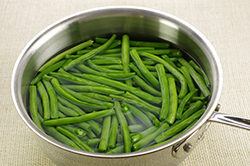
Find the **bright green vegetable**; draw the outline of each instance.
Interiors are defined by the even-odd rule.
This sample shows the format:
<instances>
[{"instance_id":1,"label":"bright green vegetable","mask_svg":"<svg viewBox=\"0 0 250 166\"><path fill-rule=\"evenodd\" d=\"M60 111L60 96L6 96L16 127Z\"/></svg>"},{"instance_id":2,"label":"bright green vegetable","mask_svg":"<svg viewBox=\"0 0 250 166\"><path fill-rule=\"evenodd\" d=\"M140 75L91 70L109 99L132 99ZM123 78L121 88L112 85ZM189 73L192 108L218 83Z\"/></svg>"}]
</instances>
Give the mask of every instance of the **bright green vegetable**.
<instances>
[{"instance_id":1,"label":"bright green vegetable","mask_svg":"<svg viewBox=\"0 0 250 166\"><path fill-rule=\"evenodd\" d=\"M62 68L65 70L67 70L73 67L78 64L83 62L88 59L94 56L98 53L102 51L108 47L113 41L116 37L116 36L114 33L112 36L106 43L95 49L90 51L90 52L87 53L82 56L79 57L73 60L67 65L66 65Z\"/></svg>"},{"instance_id":2,"label":"bright green vegetable","mask_svg":"<svg viewBox=\"0 0 250 166\"><path fill-rule=\"evenodd\" d=\"M83 78L92 80L97 82L102 83L121 90L128 91L134 94L135 94L145 100L152 103L158 104L162 101L157 98L143 91L139 90L138 89L131 86L129 86L121 82L109 79L104 77L92 75L90 74L82 74L82 76Z\"/></svg>"},{"instance_id":3,"label":"bright green vegetable","mask_svg":"<svg viewBox=\"0 0 250 166\"><path fill-rule=\"evenodd\" d=\"M73 141L83 150L91 152L94 152L92 148L87 145L87 144L82 141L76 136L72 133L66 129L63 128L59 126L55 128L57 129L56 130L60 132L64 135L68 137Z\"/></svg>"},{"instance_id":4,"label":"bright green vegetable","mask_svg":"<svg viewBox=\"0 0 250 166\"><path fill-rule=\"evenodd\" d=\"M194 80L205 97L209 97L210 96L210 92L206 85L199 74L195 71L191 65L184 59L182 58L178 58L178 60L182 65L186 67L189 72L191 76Z\"/></svg>"},{"instance_id":5,"label":"bright green vegetable","mask_svg":"<svg viewBox=\"0 0 250 166\"><path fill-rule=\"evenodd\" d=\"M45 81L43 81L44 84L47 90L49 96L50 104L51 118L53 119L57 119L58 117L58 103L57 96L54 90L54 89L50 83L51 82Z\"/></svg>"},{"instance_id":6,"label":"bright green vegetable","mask_svg":"<svg viewBox=\"0 0 250 166\"><path fill-rule=\"evenodd\" d=\"M154 139L157 143L161 142L174 135L181 131L191 124L201 116L204 112L205 111L201 110L197 112L192 115L183 121L178 124L174 126L173 126L164 132L159 135Z\"/></svg>"},{"instance_id":7,"label":"bright green vegetable","mask_svg":"<svg viewBox=\"0 0 250 166\"><path fill-rule=\"evenodd\" d=\"M140 54L142 55L152 59L157 62L163 64L165 68L175 76L179 81L181 85L181 89L179 95L180 98L183 98L187 93L188 92L187 83L184 77L180 72L170 65L165 61L162 59L154 55L149 53L144 52Z\"/></svg>"},{"instance_id":8,"label":"bright green vegetable","mask_svg":"<svg viewBox=\"0 0 250 166\"><path fill-rule=\"evenodd\" d=\"M50 111L50 106L48 94L44 86L43 85L43 84L40 80L37 84L37 88L41 97L42 101L43 108L44 112L44 117L43 117L45 120L50 119L51 114Z\"/></svg>"},{"instance_id":9,"label":"bright green vegetable","mask_svg":"<svg viewBox=\"0 0 250 166\"><path fill-rule=\"evenodd\" d=\"M31 117L33 121L37 126L40 130L44 131L44 130L41 125L41 122L39 118L40 114L39 116L37 105L37 93L36 86L32 85L30 87L29 99L31 100L29 100L30 106L29 105L30 113Z\"/></svg>"},{"instance_id":10,"label":"bright green vegetable","mask_svg":"<svg viewBox=\"0 0 250 166\"><path fill-rule=\"evenodd\" d=\"M122 51L122 61L124 73L130 73L130 69L129 65L130 61L130 46L129 42L130 40L128 35L123 35L122 38L122 47L121 45ZM133 80L129 79L125 81L127 85L132 86L132 81Z\"/></svg>"},{"instance_id":11,"label":"bright green vegetable","mask_svg":"<svg viewBox=\"0 0 250 166\"><path fill-rule=\"evenodd\" d=\"M92 40L88 40L88 41L82 43L63 52L53 58L49 61L44 64L39 70L41 72L45 70L45 69L59 61L65 57L65 55L75 53L73 52L77 52L77 51L87 47L93 44L93 41Z\"/></svg>"},{"instance_id":12,"label":"bright green vegetable","mask_svg":"<svg viewBox=\"0 0 250 166\"><path fill-rule=\"evenodd\" d=\"M108 149L114 149L116 146L117 141L118 127L118 121L116 116L114 115L112 115L111 123L110 132L108 147Z\"/></svg>"},{"instance_id":13,"label":"bright green vegetable","mask_svg":"<svg viewBox=\"0 0 250 166\"><path fill-rule=\"evenodd\" d=\"M106 109L108 110L96 111L98 112L87 113L87 114L75 117L68 117L57 119L46 120L42 122L42 125L47 126L56 126L61 125L72 124L79 123L91 120L93 120L93 119L107 116L111 115L115 113L113 109Z\"/></svg>"},{"instance_id":14,"label":"bright green vegetable","mask_svg":"<svg viewBox=\"0 0 250 166\"><path fill-rule=\"evenodd\" d=\"M200 75L202 75L203 78L205 82L208 87L210 86L210 82L207 76L203 70L192 60L190 60L189 63Z\"/></svg>"},{"instance_id":15,"label":"bright green vegetable","mask_svg":"<svg viewBox=\"0 0 250 166\"><path fill-rule=\"evenodd\" d=\"M183 99L179 105L177 110L176 117L177 119L181 119L182 118L182 114L184 110L184 108L186 104L198 90L199 89L196 89L192 91L187 94Z\"/></svg>"},{"instance_id":16,"label":"bright green vegetable","mask_svg":"<svg viewBox=\"0 0 250 166\"><path fill-rule=\"evenodd\" d=\"M130 51L130 53L133 59L136 64L136 65L140 71L145 77L147 80L153 84L155 88L160 89L160 84L158 80L151 74L143 63L139 55L135 49L134 49Z\"/></svg>"},{"instance_id":17,"label":"bright green vegetable","mask_svg":"<svg viewBox=\"0 0 250 166\"><path fill-rule=\"evenodd\" d=\"M160 113L159 117L160 121L164 121L168 117L169 111L170 99L169 90L168 86L169 87L168 81L166 77L164 66L161 64L157 64L156 67L157 73L158 75L161 88L162 100L162 104Z\"/></svg>"},{"instance_id":18,"label":"bright green vegetable","mask_svg":"<svg viewBox=\"0 0 250 166\"><path fill-rule=\"evenodd\" d=\"M123 139L125 153L127 153L131 152L131 142L130 138L128 125L125 117L121 110L121 106L119 102L118 101L114 101L115 106L115 110L118 121L121 127Z\"/></svg>"},{"instance_id":19,"label":"bright green vegetable","mask_svg":"<svg viewBox=\"0 0 250 166\"><path fill-rule=\"evenodd\" d=\"M137 142L143 138L144 138L149 135L156 131L158 128L155 126L153 126L147 129L142 132L140 132L132 136L131 139L133 143Z\"/></svg>"},{"instance_id":20,"label":"bright green vegetable","mask_svg":"<svg viewBox=\"0 0 250 166\"><path fill-rule=\"evenodd\" d=\"M175 120L176 116L177 109L178 105L178 99L176 87L175 80L172 78L168 78L169 87L170 99L170 103L169 114L166 121L170 124L173 124Z\"/></svg>"},{"instance_id":21,"label":"bright green vegetable","mask_svg":"<svg viewBox=\"0 0 250 166\"><path fill-rule=\"evenodd\" d=\"M109 136L111 121L111 116L106 116L103 121L103 127L101 135L99 144L98 148L98 152L99 151L103 152L107 150L108 146Z\"/></svg>"}]
</instances>

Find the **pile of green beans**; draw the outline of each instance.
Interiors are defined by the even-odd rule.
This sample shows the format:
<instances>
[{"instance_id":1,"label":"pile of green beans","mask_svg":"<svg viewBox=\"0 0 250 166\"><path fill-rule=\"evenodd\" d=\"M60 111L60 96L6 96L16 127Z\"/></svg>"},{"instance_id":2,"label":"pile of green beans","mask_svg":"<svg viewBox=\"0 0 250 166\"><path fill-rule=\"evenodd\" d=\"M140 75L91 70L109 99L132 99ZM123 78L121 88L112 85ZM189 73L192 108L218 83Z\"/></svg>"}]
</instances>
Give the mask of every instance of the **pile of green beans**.
<instances>
[{"instance_id":1,"label":"pile of green beans","mask_svg":"<svg viewBox=\"0 0 250 166\"><path fill-rule=\"evenodd\" d=\"M164 41L138 41L130 39L131 36L124 34L119 37L114 34L109 38L96 37L73 47L57 55L44 64L39 70L31 82L29 90L29 112L32 119L38 128L53 138L69 146L86 151L111 154L120 153L128 153L148 149L165 143L177 137L190 128L201 117L205 110L210 96L209 86L210 86L209 80L203 70L181 50L174 47L171 43Z\"/></svg>"}]
</instances>

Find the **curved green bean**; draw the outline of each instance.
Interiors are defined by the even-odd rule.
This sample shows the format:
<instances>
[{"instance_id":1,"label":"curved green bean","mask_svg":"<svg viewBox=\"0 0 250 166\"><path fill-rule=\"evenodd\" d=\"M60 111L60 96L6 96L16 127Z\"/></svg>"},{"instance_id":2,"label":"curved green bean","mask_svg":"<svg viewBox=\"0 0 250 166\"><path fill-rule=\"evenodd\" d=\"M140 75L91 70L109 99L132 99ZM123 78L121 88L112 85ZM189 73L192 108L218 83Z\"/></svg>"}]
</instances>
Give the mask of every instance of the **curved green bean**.
<instances>
[{"instance_id":1,"label":"curved green bean","mask_svg":"<svg viewBox=\"0 0 250 166\"><path fill-rule=\"evenodd\" d=\"M182 118L182 114L185 106L186 104L198 90L199 89L195 89L195 90L189 92L183 99L180 103L177 110L176 115L176 119L181 119Z\"/></svg>"},{"instance_id":2,"label":"curved green bean","mask_svg":"<svg viewBox=\"0 0 250 166\"><path fill-rule=\"evenodd\" d=\"M65 57L65 55L75 53L73 52L77 52L77 51L87 47L93 44L93 40L89 40L87 41L82 43L63 52L53 58L49 61L44 64L39 70L41 72L50 66L59 61Z\"/></svg>"},{"instance_id":3,"label":"curved green bean","mask_svg":"<svg viewBox=\"0 0 250 166\"><path fill-rule=\"evenodd\" d=\"M174 78L168 78L169 88L170 98L169 96L170 101L169 114L166 121L170 124L173 124L176 118L176 113L178 105L178 98L177 93L176 86Z\"/></svg>"},{"instance_id":4,"label":"curved green bean","mask_svg":"<svg viewBox=\"0 0 250 166\"><path fill-rule=\"evenodd\" d=\"M41 81L40 81L36 84L37 86L37 88L41 97L42 101L43 108L44 112L44 117L43 117L46 121L46 119L50 119L51 114L50 111L50 104L48 95L46 90Z\"/></svg>"},{"instance_id":5,"label":"curved green bean","mask_svg":"<svg viewBox=\"0 0 250 166\"><path fill-rule=\"evenodd\" d=\"M107 150L108 146L109 136L110 130L111 120L111 116L106 116L103 121L103 128L101 134L99 145L98 147L98 151L103 152Z\"/></svg>"},{"instance_id":6,"label":"curved green bean","mask_svg":"<svg viewBox=\"0 0 250 166\"><path fill-rule=\"evenodd\" d=\"M148 81L152 83L152 85L158 89L160 89L160 84L158 80L151 74L143 63L140 57L135 49L134 49L130 51L130 53L133 59L140 71L145 77Z\"/></svg>"},{"instance_id":7,"label":"curved green bean","mask_svg":"<svg viewBox=\"0 0 250 166\"><path fill-rule=\"evenodd\" d=\"M115 107L115 112L119 123L121 127L122 133L123 138L124 148L125 153L127 153L131 152L131 140L130 138L128 125L126 119L121 110L121 106L119 102L118 101L114 101Z\"/></svg>"},{"instance_id":8,"label":"curved green bean","mask_svg":"<svg viewBox=\"0 0 250 166\"><path fill-rule=\"evenodd\" d=\"M209 97L210 96L210 92L206 85L202 79L201 75L198 74L193 68L186 60L182 58L178 58L178 60L182 65L186 67L189 72L191 76L194 80L205 97Z\"/></svg>"},{"instance_id":9,"label":"curved green bean","mask_svg":"<svg viewBox=\"0 0 250 166\"><path fill-rule=\"evenodd\" d=\"M178 124L174 126L170 126L172 127L170 128L156 137L154 140L158 143L161 142L174 135L181 131L191 124L201 116L204 112L205 111L202 110L198 111L189 117Z\"/></svg>"},{"instance_id":10,"label":"curved green bean","mask_svg":"<svg viewBox=\"0 0 250 166\"><path fill-rule=\"evenodd\" d=\"M30 97L29 98L29 102L30 114L33 121L37 126L40 130L44 131L44 130L41 125L41 120L40 122L39 115L37 105L37 91L36 86L32 85L31 85L29 89L30 93L29 92Z\"/></svg>"},{"instance_id":11,"label":"curved green bean","mask_svg":"<svg viewBox=\"0 0 250 166\"><path fill-rule=\"evenodd\" d=\"M177 70L167 63L167 62L160 58L154 55L149 53L144 52L140 54L142 55L152 59L157 62L163 64L165 68L175 76L179 81L181 85L181 88L179 93L179 97L182 98L186 95L188 91L187 84L187 83L183 75Z\"/></svg>"},{"instance_id":12,"label":"curved green bean","mask_svg":"<svg viewBox=\"0 0 250 166\"><path fill-rule=\"evenodd\" d=\"M125 84L121 82L110 79L104 77L88 74L82 74L82 77L86 79L88 79L111 86L121 90L128 91L134 94L151 103L158 104L162 101L161 100L143 91L139 90L136 88Z\"/></svg>"},{"instance_id":13,"label":"curved green bean","mask_svg":"<svg viewBox=\"0 0 250 166\"><path fill-rule=\"evenodd\" d=\"M200 75L202 75L203 78L205 82L208 87L210 86L210 82L207 76L203 70L192 60L190 60L189 63Z\"/></svg>"},{"instance_id":14,"label":"curved green bean","mask_svg":"<svg viewBox=\"0 0 250 166\"><path fill-rule=\"evenodd\" d=\"M51 118L54 119L58 118L58 102L56 92L55 93L54 89L49 81L43 81L44 84L47 90L49 96L50 104Z\"/></svg>"},{"instance_id":15,"label":"curved green bean","mask_svg":"<svg viewBox=\"0 0 250 166\"><path fill-rule=\"evenodd\" d=\"M95 119L95 118L99 118L104 117L106 116L115 114L115 111L112 109L106 109L108 110L103 110L95 112L84 114L86 115L83 115L75 117L68 117L57 119L46 120L42 122L42 125L47 126L54 126L70 124L80 123L83 122Z\"/></svg>"},{"instance_id":16,"label":"curved green bean","mask_svg":"<svg viewBox=\"0 0 250 166\"><path fill-rule=\"evenodd\" d=\"M151 134L157 130L159 128L155 126L150 126L152 127L148 128L145 130L136 134L131 137L132 143L138 142L140 140Z\"/></svg>"},{"instance_id":17,"label":"curved green bean","mask_svg":"<svg viewBox=\"0 0 250 166\"><path fill-rule=\"evenodd\" d=\"M91 152L94 152L94 150L85 143L82 141L76 136L71 132L66 129L65 129L62 127L58 126L57 128L56 126L56 130L63 134L64 135L68 137L74 142L83 150Z\"/></svg>"},{"instance_id":18,"label":"curved green bean","mask_svg":"<svg viewBox=\"0 0 250 166\"><path fill-rule=\"evenodd\" d=\"M129 65L130 61L130 49L129 40L130 42L129 36L125 34L125 35L122 36L122 47L121 45L122 51L122 62L124 70L124 73L130 73L130 69ZM133 80L129 79L125 81L127 85L132 86L132 81Z\"/></svg>"},{"instance_id":19,"label":"curved green bean","mask_svg":"<svg viewBox=\"0 0 250 166\"><path fill-rule=\"evenodd\" d=\"M94 56L98 53L102 51L108 47L109 45L110 47L110 45L116 37L116 36L114 33L111 38L104 44L97 48L92 50L89 52L75 59L74 59L68 64L63 67L63 69L67 71L69 69L80 63L81 63L90 58Z\"/></svg>"},{"instance_id":20,"label":"curved green bean","mask_svg":"<svg viewBox=\"0 0 250 166\"><path fill-rule=\"evenodd\" d=\"M36 76L31 82L32 86L33 85L35 84L43 78L43 76L51 72L56 70L62 66L66 61L67 60L64 60L60 61L52 65L45 69Z\"/></svg>"},{"instance_id":21,"label":"curved green bean","mask_svg":"<svg viewBox=\"0 0 250 166\"><path fill-rule=\"evenodd\" d=\"M158 64L154 67L156 67L157 72L161 88L162 100L162 104L160 113L159 118L160 122L161 121L167 120L165 119L167 118L170 111L169 109L169 105L171 105L170 103L170 99L169 95L170 97L169 86L168 81L166 76L164 66L162 64Z\"/></svg>"}]
</instances>

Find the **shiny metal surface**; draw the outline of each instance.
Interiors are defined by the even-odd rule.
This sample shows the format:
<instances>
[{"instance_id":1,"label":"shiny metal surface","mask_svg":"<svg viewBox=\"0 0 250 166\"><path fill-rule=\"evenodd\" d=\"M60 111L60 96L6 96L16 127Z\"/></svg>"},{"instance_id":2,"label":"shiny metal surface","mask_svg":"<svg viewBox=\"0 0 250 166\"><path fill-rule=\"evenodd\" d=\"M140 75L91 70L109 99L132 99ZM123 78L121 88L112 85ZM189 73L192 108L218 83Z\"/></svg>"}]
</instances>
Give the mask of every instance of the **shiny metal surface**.
<instances>
[{"instance_id":1,"label":"shiny metal surface","mask_svg":"<svg viewBox=\"0 0 250 166\"><path fill-rule=\"evenodd\" d=\"M32 39L22 51L15 65L13 72L11 85L12 91L12 95L17 111L25 123L37 136L38 143L42 149L52 161L59 165L79 165L79 163L89 165L95 165L99 164L106 165L128 165L132 163L143 165L177 165L187 157L187 153L178 157L172 157L173 147L188 140L199 138L201 129L205 126L216 108L222 89L222 69L218 55L209 41L197 30L186 22L168 14L154 10L136 7L106 7L86 11L72 15L57 22L45 29ZM100 36L108 33L122 33L148 35L170 41L191 54L194 59L198 62L207 74L211 84L211 98L206 111L199 121L185 133L173 140L161 146L144 151L125 154L108 155L104 154L84 152L64 145L48 136L37 128L30 118L27 112L27 95L29 83L37 70L41 67L42 64L54 55L62 51L66 48L88 39L94 36ZM191 147L195 147L196 142Z\"/></svg>"},{"instance_id":2,"label":"shiny metal surface","mask_svg":"<svg viewBox=\"0 0 250 166\"><path fill-rule=\"evenodd\" d=\"M222 113L219 113L215 112L209 120L211 122L216 122L225 124L237 127L242 128L249 130L250 130L250 119L248 118L239 117L226 114Z\"/></svg>"}]
</instances>

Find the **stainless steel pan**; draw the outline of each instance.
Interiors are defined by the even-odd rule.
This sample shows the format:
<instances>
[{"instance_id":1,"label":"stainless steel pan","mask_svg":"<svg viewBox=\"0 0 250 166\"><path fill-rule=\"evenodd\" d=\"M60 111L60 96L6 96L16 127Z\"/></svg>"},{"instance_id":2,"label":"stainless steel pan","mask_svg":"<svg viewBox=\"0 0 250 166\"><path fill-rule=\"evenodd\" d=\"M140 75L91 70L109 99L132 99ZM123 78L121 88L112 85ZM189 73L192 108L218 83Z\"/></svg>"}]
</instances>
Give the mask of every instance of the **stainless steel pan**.
<instances>
[{"instance_id":1,"label":"stainless steel pan","mask_svg":"<svg viewBox=\"0 0 250 166\"><path fill-rule=\"evenodd\" d=\"M208 129L210 122L218 122L249 129L250 123L249 119L218 113L219 107L218 102L221 94L223 81L222 70L219 58L215 50L209 41L196 29L189 24L180 19L168 14L154 10L136 7L105 7L81 12L70 16L59 21L46 28L31 40L23 50L17 60L13 71L11 89L12 87L12 95L17 111L27 126L34 132L40 147L55 164L60 165L120 165L177 165L183 161L197 144L197 143L203 139L204 132ZM109 33L135 33L149 35L169 41L179 46L192 55L194 59L198 62L207 74L211 84L211 99L205 112L198 122L185 133L173 140L161 146L144 151L125 154L121 154L109 155L97 153L91 153L75 149L62 144L48 136L38 129L32 121L27 112L27 95L29 83L36 71L40 68L42 64L52 56L65 48L94 36L97 36Z\"/></svg>"}]
</instances>

